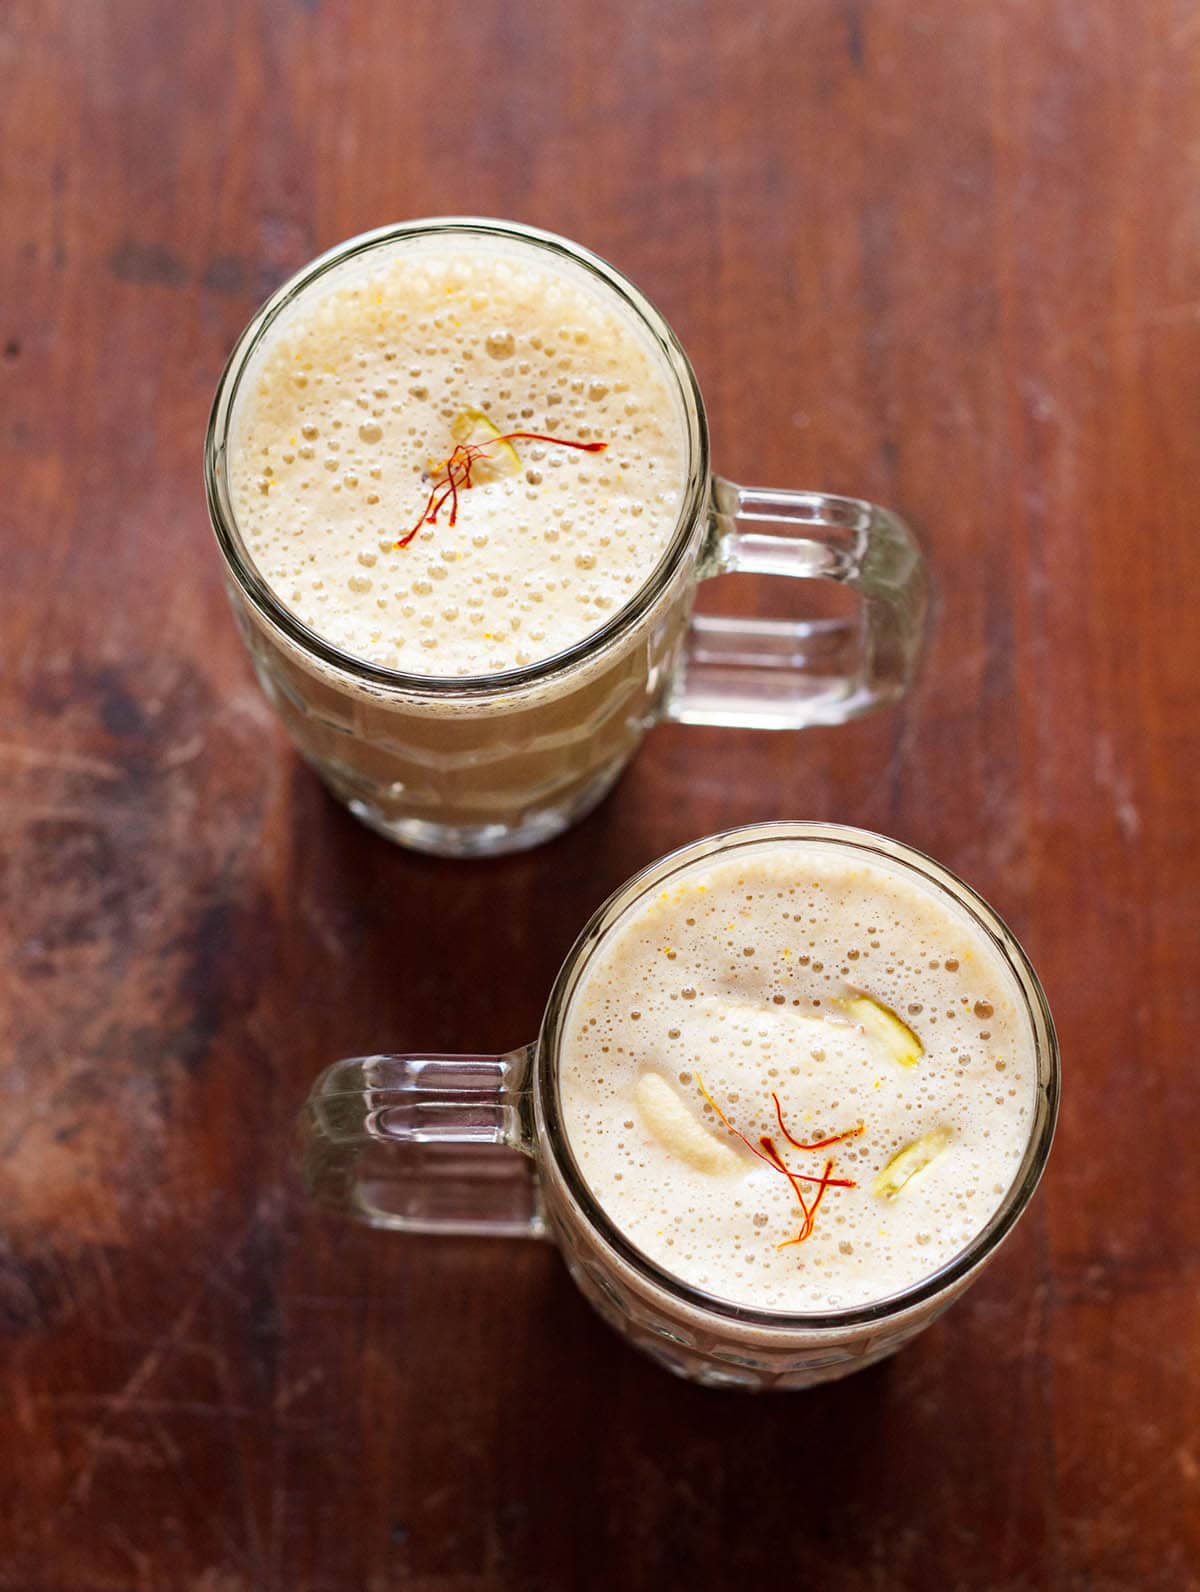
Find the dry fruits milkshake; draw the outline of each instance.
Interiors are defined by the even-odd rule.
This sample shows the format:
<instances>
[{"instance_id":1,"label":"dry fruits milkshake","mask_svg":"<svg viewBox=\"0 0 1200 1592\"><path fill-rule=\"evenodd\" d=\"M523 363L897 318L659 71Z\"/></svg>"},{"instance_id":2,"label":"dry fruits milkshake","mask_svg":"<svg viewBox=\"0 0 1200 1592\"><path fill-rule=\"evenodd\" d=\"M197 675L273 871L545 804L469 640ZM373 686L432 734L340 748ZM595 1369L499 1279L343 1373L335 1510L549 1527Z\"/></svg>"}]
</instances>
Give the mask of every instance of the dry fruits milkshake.
<instances>
[{"instance_id":1,"label":"dry fruits milkshake","mask_svg":"<svg viewBox=\"0 0 1200 1592\"><path fill-rule=\"evenodd\" d=\"M628 914L594 952L566 1016L560 1067L563 1122L582 1176L611 1221L640 1252L683 1282L732 1304L796 1314L822 1313L872 1304L908 1289L964 1251L1004 1199L1025 1154L1035 1110L1036 1062L1025 1006L1011 973L978 924L912 872L815 842L777 842L763 850L696 862Z\"/></svg>"},{"instance_id":2,"label":"dry fruits milkshake","mask_svg":"<svg viewBox=\"0 0 1200 1592\"><path fill-rule=\"evenodd\" d=\"M481 675L538 662L589 636L643 584L667 546L679 512L686 466L686 439L671 376L624 310L538 252L509 256L454 240L361 256L321 281L274 323L243 386L231 438L230 479L234 508L249 551L270 586L303 622L347 653L391 668L436 676Z\"/></svg>"},{"instance_id":3,"label":"dry fruits milkshake","mask_svg":"<svg viewBox=\"0 0 1200 1592\"><path fill-rule=\"evenodd\" d=\"M687 483L690 445L678 374L630 305L564 252L456 229L360 247L308 279L260 330L239 378L229 415L226 461L229 501L248 560L276 600L320 642L364 667L350 673L294 644L251 609L243 626L263 682L304 753L360 816L396 837L437 849L484 850L537 841L600 799L650 721L690 606L683 581L666 582L640 620L610 641L599 634L646 586L676 533ZM510 674L541 664L594 637L598 644L569 668L516 688ZM400 671L411 689L371 683L378 671Z\"/></svg>"},{"instance_id":4,"label":"dry fruits milkshake","mask_svg":"<svg viewBox=\"0 0 1200 1592\"><path fill-rule=\"evenodd\" d=\"M886 837L835 825L776 821L701 839L637 873L591 916L556 977L537 1041L503 1055L375 1054L336 1061L315 1083L304 1117L304 1175L323 1206L399 1231L552 1236L582 1293L621 1335L673 1372L721 1388L802 1389L891 1355L970 1287L1029 1204L1047 1160L1057 1112L1060 1073L1053 1023L1034 970L1003 922L972 890L935 862Z\"/></svg>"},{"instance_id":5,"label":"dry fruits milkshake","mask_svg":"<svg viewBox=\"0 0 1200 1592\"><path fill-rule=\"evenodd\" d=\"M694 373L672 329L636 287L601 259L567 240L510 222L447 217L394 225L341 244L282 286L242 333L218 385L205 444L206 494L233 607L262 684L301 752L356 815L394 840L445 855L487 854L535 845L564 829L600 801L655 721L784 730L841 723L903 697L921 652L926 606L925 564L904 521L878 504L815 492L741 486L710 473L706 416ZM691 612L698 582L728 572L787 579L794 599L788 619ZM855 595L855 615L837 620L809 618L805 582L834 582Z\"/></svg>"}]
</instances>

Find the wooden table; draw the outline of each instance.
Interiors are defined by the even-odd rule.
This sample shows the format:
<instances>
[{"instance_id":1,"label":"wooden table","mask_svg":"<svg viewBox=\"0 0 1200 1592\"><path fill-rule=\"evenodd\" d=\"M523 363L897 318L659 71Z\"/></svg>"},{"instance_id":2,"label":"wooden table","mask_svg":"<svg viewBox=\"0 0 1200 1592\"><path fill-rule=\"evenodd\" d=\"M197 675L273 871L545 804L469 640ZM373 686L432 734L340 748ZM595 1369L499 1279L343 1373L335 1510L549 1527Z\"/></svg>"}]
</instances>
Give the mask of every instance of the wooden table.
<instances>
[{"instance_id":1,"label":"wooden table","mask_svg":"<svg viewBox=\"0 0 1200 1592\"><path fill-rule=\"evenodd\" d=\"M0 455L3 1074L0 1125L0 1586L24 1592L294 1592L679 1587L1165 1589L1200 1587L1200 1004L1196 814L1200 439L1200 15L1188 0L778 0L762 4L284 0L192 6L147 0L8 0L0 9ZM660 303L694 356L710 408L718 468L737 478L866 494L901 508L920 529L941 594L925 678L904 711L803 737L660 728L607 805L568 837L532 855L470 866L405 855L357 826L297 762L256 690L227 612L199 484L205 414L227 348L267 289L321 248L383 220L445 211L510 215L575 236L617 262ZM896 1361L815 1393L758 1400L680 1385L626 1348L585 1306L548 1245L397 1239L339 1225L309 1210L290 1164L289 1125L313 1074L332 1057L374 1048L504 1049L532 1036L552 975L587 911L641 863L716 827L780 815L848 820L916 843L964 874L1008 916L1042 972L1060 1027L1067 1076L1060 1132L1045 1185L1018 1233L971 1295Z\"/></svg>"}]
</instances>

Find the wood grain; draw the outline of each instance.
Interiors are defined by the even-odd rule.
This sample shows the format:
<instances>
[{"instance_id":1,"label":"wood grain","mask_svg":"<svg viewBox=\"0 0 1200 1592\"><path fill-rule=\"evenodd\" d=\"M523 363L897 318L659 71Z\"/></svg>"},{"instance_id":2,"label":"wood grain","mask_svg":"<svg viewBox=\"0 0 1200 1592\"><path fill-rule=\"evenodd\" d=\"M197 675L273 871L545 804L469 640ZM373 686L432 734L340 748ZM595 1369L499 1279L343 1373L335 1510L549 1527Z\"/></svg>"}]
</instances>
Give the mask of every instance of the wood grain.
<instances>
[{"instance_id":1,"label":"wood grain","mask_svg":"<svg viewBox=\"0 0 1200 1592\"><path fill-rule=\"evenodd\" d=\"M1200 1102L1196 771L1200 757L1197 495L1200 468L1200 22L1191 0L804 0L503 4L500 0L8 1L0 10L0 782L0 1025L0 1302L5 1410L0 1460L0 1586L22 1592L290 1592L767 1586L1175 1592L1200 1586ZM436 863L389 849L336 807L297 764L256 691L227 614L199 487L202 426L226 349L267 289L323 246L391 218L450 211L508 215L573 235L616 261L660 303L696 359L721 470L739 479L857 492L897 505L919 526L939 583L938 623L922 685L904 711L799 738L662 728L602 810L543 852L485 865ZM1062 1127L1045 1186L1019 1233L971 1296L893 1363L811 1395L754 1401L678 1385L616 1341L580 1300L549 1247L390 1239L334 1225L308 1210L289 1167L289 1123L313 1073L330 1058L372 1048L504 1049L531 1036L553 973L588 910L641 863L715 827L778 815L844 819L915 842L966 876L1007 915L1043 974L1060 1027L1066 1073Z\"/></svg>"}]
</instances>

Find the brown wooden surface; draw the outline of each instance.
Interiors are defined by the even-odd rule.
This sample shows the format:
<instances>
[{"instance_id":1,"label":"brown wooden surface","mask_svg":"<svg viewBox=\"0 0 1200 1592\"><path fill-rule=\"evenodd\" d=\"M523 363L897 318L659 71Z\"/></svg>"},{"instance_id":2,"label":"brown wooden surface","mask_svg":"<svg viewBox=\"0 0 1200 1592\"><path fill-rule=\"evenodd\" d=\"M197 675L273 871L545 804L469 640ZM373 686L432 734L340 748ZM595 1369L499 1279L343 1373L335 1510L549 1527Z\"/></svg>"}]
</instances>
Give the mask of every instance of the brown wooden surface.
<instances>
[{"instance_id":1,"label":"brown wooden surface","mask_svg":"<svg viewBox=\"0 0 1200 1592\"><path fill-rule=\"evenodd\" d=\"M1200 1586L1200 999L1195 804L1200 739L1197 500L1200 489L1200 17L1192 0L773 0L769 3L272 0L5 0L0 6L0 767L5 955L0 970L0 1586L25 1592L303 1592L672 1587L1180 1589ZM294 758L257 693L227 613L202 503L199 449L224 352L267 289L320 248L387 219L450 211L510 215L573 235L616 261L660 303L694 357L710 408L717 466L737 479L859 492L901 507L920 528L940 589L938 626L921 689L904 712L801 738L662 728L598 814L542 852L486 865L436 863L388 848L335 806ZM894 1362L825 1391L758 1401L679 1385L613 1337L578 1297L550 1247L389 1239L310 1213L289 1166L289 1124L313 1074L332 1057L371 1048L504 1049L532 1035L553 973L588 910L641 863L718 826L779 815L832 818L878 828L928 850L969 878L1008 916L1042 972L1060 1027L1066 1072L1063 1118L1045 1186L1017 1235L972 1295Z\"/></svg>"}]
</instances>

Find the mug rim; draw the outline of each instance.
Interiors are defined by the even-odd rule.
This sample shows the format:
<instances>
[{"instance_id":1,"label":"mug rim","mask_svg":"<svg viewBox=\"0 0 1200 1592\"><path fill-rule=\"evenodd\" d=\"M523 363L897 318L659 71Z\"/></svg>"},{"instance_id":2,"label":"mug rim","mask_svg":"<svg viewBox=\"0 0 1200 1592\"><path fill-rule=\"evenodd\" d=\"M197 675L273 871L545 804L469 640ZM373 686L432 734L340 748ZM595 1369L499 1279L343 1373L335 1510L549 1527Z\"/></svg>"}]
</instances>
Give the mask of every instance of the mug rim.
<instances>
[{"instance_id":1,"label":"mug rim","mask_svg":"<svg viewBox=\"0 0 1200 1592\"><path fill-rule=\"evenodd\" d=\"M475 697L520 692L566 670L622 638L650 611L673 579L706 512L710 475L707 417L694 369L673 329L649 298L605 258L561 235L516 222L478 216L443 216L393 223L353 236L319 255L286 280L255 313L234 344L220 376L208 420L204 451L205 490L210 522L223 560L242 593L261 618L305 653L359 681L416 697ZM370 662L331 643L307 625L281 601L257 569L238 528L229 491L227 457L230 424L239 389L256 351L279 315L309 287L347 261L399 241L445 234L496 237L564 256L614 292L648 332L674 380L683 406L688 446L687 472L675 527L660 558L633 596L606 622L570 646L528 665L481 674L446 676L413 673Z\"/></svg>"},{"instance_id":2,"label":"mug rim","mask_svg":"<svg viewBox=\"0 0 1200 1592\"><path fill-rule=\"evenodd\" d=\"M1055 1132L1061 1088L1060 1056L1054 1024L1042 985L1025 951L999 914L961 877L918 849L872 831L846 825L780 819L728 829L681 846L638 871L597 908L572 946L552 988L533 1062L536 1127L534 1151L539 1162L548 1155L585 1224L636 1274L690 1307L730 1322L771 1331L809 1332L878 1324L931 1301L963 1281L994 1253L1029 1204L1043 1174ZM649 891L700 859L773 840L811 840L884 856L917 874L963 907L999 953L1021 992L1034 1044L1036 1071L1034 1110L1022 1159L999 1205L975 1237L946 1263L908 1287L868 1303L818 1312L798 1312L741 1305L688 1283L648 1256L618 1229L595 1197L575 1158L565 1126L559 1086L559 1053L566 1017L581 974L602 940Z\"/></svg>"}]
</instances>

